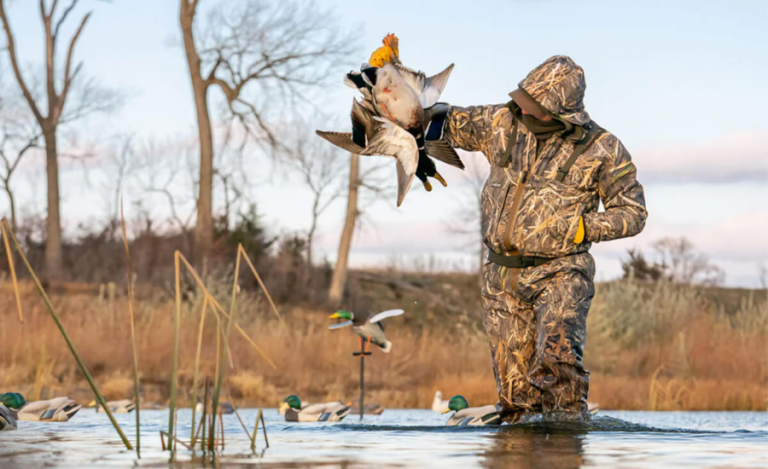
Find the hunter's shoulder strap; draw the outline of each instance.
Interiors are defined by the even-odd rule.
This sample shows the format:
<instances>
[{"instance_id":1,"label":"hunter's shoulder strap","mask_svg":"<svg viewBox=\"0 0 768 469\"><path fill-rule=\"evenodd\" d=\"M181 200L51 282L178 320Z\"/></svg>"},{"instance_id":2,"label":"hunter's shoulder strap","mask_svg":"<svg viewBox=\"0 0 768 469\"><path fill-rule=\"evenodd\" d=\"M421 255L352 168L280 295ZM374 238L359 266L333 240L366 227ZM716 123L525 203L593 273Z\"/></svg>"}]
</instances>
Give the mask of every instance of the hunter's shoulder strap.
<instances>
[{"instance_id":1,"label":"hunter's shoulder strap","mask_svg":"<svg viewBox=\"0 0 768 469\"><path fill-rule=\"evenodd\" d=\"M590 147L605 130L592 120L589 124L588 130L584 137L575 144L573 152L566 162L559 168L555 179L559 182L563 182L568 172L581 154L587 151Z\"/></svg>"}]
</instances>

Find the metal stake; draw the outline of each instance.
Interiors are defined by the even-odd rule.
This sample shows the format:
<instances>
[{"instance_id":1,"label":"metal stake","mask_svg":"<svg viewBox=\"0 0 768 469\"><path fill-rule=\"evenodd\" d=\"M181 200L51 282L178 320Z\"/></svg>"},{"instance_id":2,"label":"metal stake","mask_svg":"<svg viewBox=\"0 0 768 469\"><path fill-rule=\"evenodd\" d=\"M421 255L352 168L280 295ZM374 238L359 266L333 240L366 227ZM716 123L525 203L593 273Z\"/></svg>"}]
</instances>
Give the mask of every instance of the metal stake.
<instances>
[{"instance_id":1,"label":"metal stake","mask_svg":"<svg viewBox=\"0 0 768 469\"><path fill-rule=\"evenodd\" d=\"M354 352L352 356L360 356L360 394L359 403L360 421L362 422L364 415L364 362L365 356L371 355L371 352L367 352L365 351L362 339L360 341L360 346L361 348L359 352Z\"/></svg>"}]
</instances>

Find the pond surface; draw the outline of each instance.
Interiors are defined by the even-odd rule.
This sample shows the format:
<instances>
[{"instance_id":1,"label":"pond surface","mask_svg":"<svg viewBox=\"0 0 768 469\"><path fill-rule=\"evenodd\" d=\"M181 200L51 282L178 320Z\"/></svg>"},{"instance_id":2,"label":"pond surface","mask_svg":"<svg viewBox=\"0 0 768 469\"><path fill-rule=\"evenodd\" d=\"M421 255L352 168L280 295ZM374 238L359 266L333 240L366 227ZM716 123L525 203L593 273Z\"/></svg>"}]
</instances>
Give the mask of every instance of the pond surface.
<instances>
[{"instance_id":1,"label":"pond surface","mask_svg":"<svg viewBox=\"0 0 768 469\"><path fill-rule=\"evenodd\" d=\"M366 416L361 425L355 415L348 416L342 423L286 423L274 408L265 411L270 448L261 454L264 445L263 434L259 432L257 456L250 451L250 443L235 415L224 415L226 447L217 462L220 466L305 467L341 467L348 468L372 466L405 467L487 467L491 468L600 466L605 467L768 467L768 412L602 412L588 425L541 423L497 427L445 428L446 417L427 410L387 410L380 416ZM126 451L105 415L84 408L68 423L21 422L19 431L0 433L0 467L169 467L169 453L161 451L159 431L167 429L168 411L142 411L142 458L137 460L135 452ZM177 452L176 467L214 467L209 460L193 459L191 451ZM178 435L189 440L191 410L182 409L179 413ZM135 418L133 414L117 414L117 419L131 440L135 440ZM257 415L256 409L240 409L241 416L251 431Z\"/></svg>"}]
</instances>

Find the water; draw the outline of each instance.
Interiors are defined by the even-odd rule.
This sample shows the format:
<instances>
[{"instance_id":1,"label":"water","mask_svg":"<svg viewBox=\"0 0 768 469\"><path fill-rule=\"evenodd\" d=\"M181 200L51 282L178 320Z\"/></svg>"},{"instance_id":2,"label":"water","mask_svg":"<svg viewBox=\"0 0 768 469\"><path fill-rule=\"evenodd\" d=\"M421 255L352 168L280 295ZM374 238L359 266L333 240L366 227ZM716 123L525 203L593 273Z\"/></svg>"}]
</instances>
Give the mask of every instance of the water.
<instances>
[{"instance_id":1,"label":"water","mask_svg":"<svg viewBox=\"0 0 768 469\"><path fill-rule=\"evenodd\" d=\"M224 466L303 467L341 467L348 468L372 466L407 467L485 467L489 468L602 466L607 467L768 467L768 412L603 412L589 425L538 423L500 427L448 428L443 426L447 417L425 410L387 410L380 416L366 416L364 425L358 424L358 416L350 416L341 423L286 423L274 408L265 411L270 447L262 456L263 434L259 435L257 456L250 452L250 444L234 414L225 416L226 448L218 464ZM168 411L142 411L142 458L137 460L134 452L126 451L105 415L86 408L67 423L20 422L20 431L0 433L0 467L133 467L168 467L169 453L160 451L159 431L167 428ZM190 451L177 454L177 467L212 467L209 461L192 460ZM178 435L188 440L190 411L184 408L179 413ZM132 441L135 433L134 414L121 414L116 417ZM250 431L255 421L257 410L243 408L240 412Z\"/></svg>"}]
</instances>

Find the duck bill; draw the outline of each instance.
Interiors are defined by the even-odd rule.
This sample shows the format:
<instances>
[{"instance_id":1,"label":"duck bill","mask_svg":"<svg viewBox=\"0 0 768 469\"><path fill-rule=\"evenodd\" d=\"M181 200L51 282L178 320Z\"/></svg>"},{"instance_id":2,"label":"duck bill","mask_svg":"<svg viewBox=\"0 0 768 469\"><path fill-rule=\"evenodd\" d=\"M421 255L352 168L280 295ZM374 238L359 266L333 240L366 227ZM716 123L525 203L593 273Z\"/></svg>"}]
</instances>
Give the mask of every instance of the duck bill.
<instances>
[{"instance_id":1,"label":"duck bill","mask_svg":"<svg viewBox=\"0 0 768 469\"><path fill-rule=\"evenodd\" d=\"M290 406L288 405L289 404L284 402L280 405L279 410L279 414L283 414L287 411Z\"/></svg>"},{"instance_id":2,"label":"duck bill","mask_svg":"<svg viewBox=\"0 0 768 469\"><path fill-rule=\"evenodd\" d=\"M340 317L338 313L339 312L336 312L329 316L329 319L336 319L340 318Z\"/></svg>"},{"instance_id":3,"label":"duck bill","mask_svg":"<svg viewBox=\"0 0 768 469\"><path fill-rule=\"evenodd\" d=\"M441 413L441 414L445 414L450 412L453 411L449 408L444 409Z\"/></svg>"}]
</instances>

